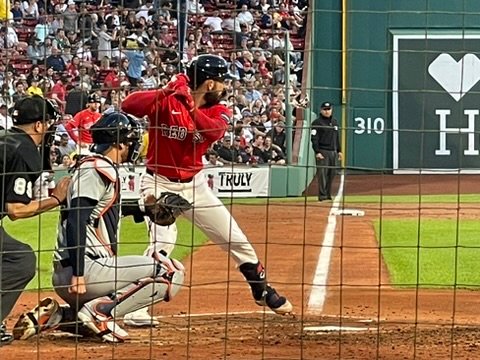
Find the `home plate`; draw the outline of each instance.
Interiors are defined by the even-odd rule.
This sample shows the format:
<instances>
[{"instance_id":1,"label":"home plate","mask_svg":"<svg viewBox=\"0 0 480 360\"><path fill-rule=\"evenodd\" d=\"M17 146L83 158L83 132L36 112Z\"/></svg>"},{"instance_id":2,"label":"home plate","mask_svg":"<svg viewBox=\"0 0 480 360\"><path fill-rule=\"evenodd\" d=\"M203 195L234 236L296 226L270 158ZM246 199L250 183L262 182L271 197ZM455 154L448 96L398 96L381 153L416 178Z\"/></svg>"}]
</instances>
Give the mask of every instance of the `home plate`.
<instances>
[{"instance_id":1,"label":"home plate","mask_svg":"<svg viewBox=\"0 0 480 360\"><path fill-rule=\"evenodd\" d=\"M341 215L348 216L363 216L365 215L365 211L356 209L335 209L333 212L333 214L337 216Z\"/></svg>"},{"instance_id":2,"label":"home plate","mask_svg":"<svg viewBox=\"0 0 480 360\"><path fill-rule=\"evenodd\" d=\"M368 327L364 327L342 326L338 326L329 325L325 326L310 326L304 327L304 331L319 332L351 332L368 331L369 329Z\"/></svg>"}]
</instances>

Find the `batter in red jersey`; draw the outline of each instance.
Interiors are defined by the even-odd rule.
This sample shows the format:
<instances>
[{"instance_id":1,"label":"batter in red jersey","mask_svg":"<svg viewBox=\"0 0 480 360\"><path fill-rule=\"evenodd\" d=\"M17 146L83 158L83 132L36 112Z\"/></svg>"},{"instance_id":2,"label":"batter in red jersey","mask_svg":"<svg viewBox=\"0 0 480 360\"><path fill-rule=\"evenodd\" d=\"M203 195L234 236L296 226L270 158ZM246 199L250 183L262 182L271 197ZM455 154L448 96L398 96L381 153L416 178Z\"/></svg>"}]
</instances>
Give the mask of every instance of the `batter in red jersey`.
<instances>
[{"instance_id":1,"label":"batter in red jersey","mask_svg":"<svg viewBox=\"0 0 480 360\"><path fill-rule=\"evenodd\" d=\"M87 108L77 113L72 120L65 124L65 128L72 140L74 140L77 144L77 151L80 153L86 153L88 149L93 142L92 136L89 128L94 125L98 121L101 116L99 110L101 102L100 101L100 97L94 93L88 96Z\"/></svg>"},{"instance_id":2,"label":"batter in red jersey","mask_svg":"<svg viewBox=\"0 0 480 360\"><path fill-rule=\"evenodd\" d=\"M258 305L266 306L278 314L286 314L292 311L292 304L268 284L263 266L259 260L253 247L227 209L211 190L203 174L199 174L202 168L202 157L212 143L224 136L231 114L230 110L220 103L224 93L224 80L227 76L228 70L227 62L220 56L205 54L194 59L187 69L188 77L182 74L176 76L164 89L134 92L122 102L122 110L137 117L148 116L150 122L149 131L149 144L147 154L147 172L142 176L140 189L143 199L152 194L158 198L163 191L177 193L193 203L195 208L184 215L206 234L210 239L230 253L251 288L254 299ZM170 252L176 239L176 226L165 227L150 225L151 239L150 252L161 249Z\"/></svg>"}]
</instances>

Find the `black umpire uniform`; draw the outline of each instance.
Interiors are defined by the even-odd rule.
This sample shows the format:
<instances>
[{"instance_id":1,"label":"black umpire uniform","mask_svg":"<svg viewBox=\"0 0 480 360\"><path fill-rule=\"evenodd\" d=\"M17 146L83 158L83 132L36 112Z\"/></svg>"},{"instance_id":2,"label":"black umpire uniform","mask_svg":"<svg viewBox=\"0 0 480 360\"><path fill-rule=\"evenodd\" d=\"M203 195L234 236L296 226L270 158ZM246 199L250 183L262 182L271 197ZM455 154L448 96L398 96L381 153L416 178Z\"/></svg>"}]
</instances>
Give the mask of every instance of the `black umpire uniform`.
<instances>
[{"instance_id":1,"label":"black umpire uniform","mask_svg":"<svg viewBox=\"0 0 480 360\"><path fill-rule=\"evenodd\" d=\"M6 216L13 220L34 216L58 206L64 199L66 195L66 185L58 186L53 192L52 197L39 201L32 199L32 193L33 185L44 169L44 163L41 153L42 143L51 124L56 118L56 112L53 105L39 96L33 96L20 99L15 105L13 116L14 127L9 130L0 132L0 198L2 209L0 216L0 338L0 346L10 343L13 339L11 334L7 333L3 321L9 314L25 287L34 276L36 268L36 257L31 247L15 239L6 232L1 223Z\"/></svg>"},{"instance_id":2,"label":"black umpire uniform","mask_svg":"<svg viewBox=\"0 0 480 360\"><path fill-rule=\"evenodd\" d=\"M318 182L318 201L332 200L331 191L332 184L336 173L337 162L342 156L339 138L339 130L337 120L332 116L333 108L331 102L322 103L319 117L312 122L311 127L311 141L313 150L315 154L317 170L316 174Z\"/></svg>"}]
</instances>

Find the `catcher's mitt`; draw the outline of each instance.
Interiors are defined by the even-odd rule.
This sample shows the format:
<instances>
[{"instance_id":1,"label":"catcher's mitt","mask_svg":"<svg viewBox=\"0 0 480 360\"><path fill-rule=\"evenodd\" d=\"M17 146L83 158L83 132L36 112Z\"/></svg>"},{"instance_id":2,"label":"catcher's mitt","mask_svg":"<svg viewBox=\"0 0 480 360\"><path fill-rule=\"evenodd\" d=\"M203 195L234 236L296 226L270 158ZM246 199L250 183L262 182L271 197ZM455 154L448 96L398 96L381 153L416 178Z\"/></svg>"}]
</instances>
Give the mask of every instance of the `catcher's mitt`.
<instances>
[{"instance_id":1,"label":"catcher's mitt","mask_svg":"<svg viewBox=\"0 0 480 360\"><path fill-rule=\"evenodd\" d=\"M167 226L173 224L178 216L184 212L192 208L192 203L189 202L181 196L177 194L169 192L163 192L157 200L153 204L149 204L145 203L145 214L155 223L162 226Z\"/></svg>"}]
</instances>

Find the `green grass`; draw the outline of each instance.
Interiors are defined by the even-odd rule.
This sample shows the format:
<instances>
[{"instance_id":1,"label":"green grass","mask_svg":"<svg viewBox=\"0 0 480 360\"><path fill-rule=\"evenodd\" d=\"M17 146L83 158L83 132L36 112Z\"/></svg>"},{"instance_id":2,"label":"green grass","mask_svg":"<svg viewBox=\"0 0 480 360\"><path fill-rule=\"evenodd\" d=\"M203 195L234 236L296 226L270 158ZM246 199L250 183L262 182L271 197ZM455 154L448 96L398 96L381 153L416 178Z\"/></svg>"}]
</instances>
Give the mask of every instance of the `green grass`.
<instances>
[{"instance_id":1,"label":"green grass","mask_svg":"<svg viewBox=\"0 0 480 360\"><path fill-rule=\"evenodd\" d=\"M30 219L25 219L12 222L7 219L2 222L8 233L22 242L30 244L36 253L38 266L37 274L27 287L27 289L51 289L51 279L53 252L56 242L56 232L58 217L58 212L52 211ZM119 250L119 255L123 255L142 254L148 243L148 236L145 224L143 223L136 224L130 217L122 219ZM192 227L191 223L183 219L177 220L178 234L177 244L171 256L180 260L187 256L201 245L206 242L207 238L202 232L197 229Z\"/></svg>"},{"instance_id":2,"label":"green grass","mask_svg":"<svg viewBox=\"0 0 480 360\"><path fill-rule=\"evenodd\" d=\"M424 219L392 220L375 221L375 228L380 247L390 275L392 285L402 287L411 287L418 286L426 288L443 287L473 288L480 287L480 222L476 220L463 220L457 224L457 220L443 219L439 220L431 219Z\"/></svg>"}]
</instances>

